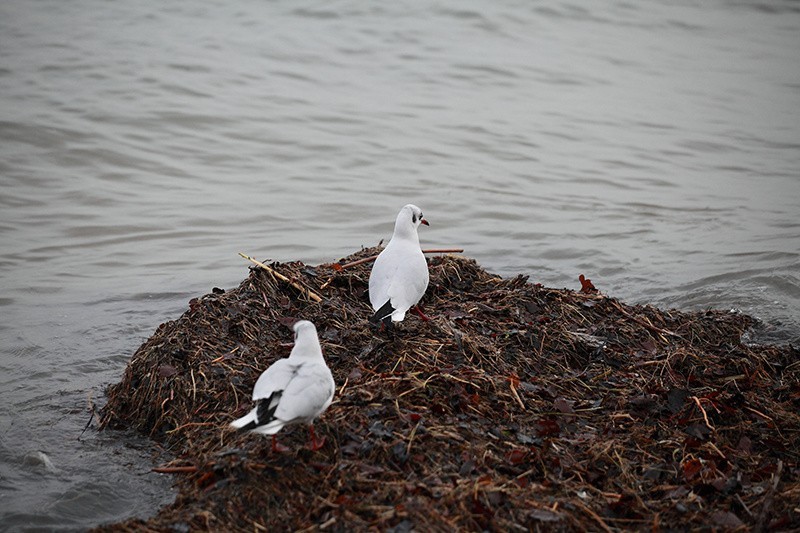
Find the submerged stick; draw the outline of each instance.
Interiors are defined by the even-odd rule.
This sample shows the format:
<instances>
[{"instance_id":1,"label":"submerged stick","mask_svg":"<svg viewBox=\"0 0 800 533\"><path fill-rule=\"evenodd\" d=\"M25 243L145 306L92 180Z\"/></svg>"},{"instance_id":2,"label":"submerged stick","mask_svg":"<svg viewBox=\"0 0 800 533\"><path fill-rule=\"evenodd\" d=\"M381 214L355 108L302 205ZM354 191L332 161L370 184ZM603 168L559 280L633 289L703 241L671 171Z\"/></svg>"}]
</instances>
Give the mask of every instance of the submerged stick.
<instances>
[{"instance_id":1,"label":"submerged stick","mask_svg":"<svg viewBox=\"0 0 800 533\"><path fill-rule=\"evenodd\" d=\"M88 396L88 400L90 413L90 417L81 433L78 437L79 441L83 435L87 430L91 424L92 420L94 420L96 413L96 408L94 403L91 397L91 391Z\"/></svg>"},{"instance_id":2,"label":"submerged stick","mask_svg":"<svg viewBox=\"0 0 800 533\"><path fill-rule=\"evenodd\" d=\"M311 290L304 287L298 283L279 273L265 264L243 253L239 252L240 256L250 261L268 272L277 278L289 284L311 299L316 302L321 302L322 298Z\"/></svg>"},{"instance_id":3,"label":"submerged stick","mask_svg":"<svg viewBox=\"0 0 800 533\"><path fill-rule=\"evenodd\" d=\"M164 466L154 467L150 470L153 472L160 473L192 473L197 471L199 469L195 466L190 465L186 466Z\"/></svg>"}]
</instances>

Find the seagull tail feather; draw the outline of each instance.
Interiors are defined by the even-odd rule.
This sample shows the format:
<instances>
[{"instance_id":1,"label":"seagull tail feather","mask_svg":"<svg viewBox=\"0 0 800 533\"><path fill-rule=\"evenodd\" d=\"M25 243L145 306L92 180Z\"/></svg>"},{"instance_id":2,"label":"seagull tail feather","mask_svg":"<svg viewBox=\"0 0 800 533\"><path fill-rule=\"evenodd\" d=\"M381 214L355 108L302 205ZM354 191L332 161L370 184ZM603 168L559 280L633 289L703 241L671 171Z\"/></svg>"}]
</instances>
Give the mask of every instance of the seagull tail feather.
<instances>
[{"instance_id":1,"label":"seagull tail feather","mask_svg":"<svg viewBox=\"0 0 800 533\"><path fill-rule=\"evenodd\" d=\"M230 426L240 432L248 431L252 431L260 434L271 435L275 434L281 430L285 425L285 421L274 418L267 422L259 423L256 411L256 408L246 415L230 423Z\"/></svg>"},{"instance_id":2,"label":"seagull tail feather","mask_svg":"<svg viewBox=\"0 0 800 533\"><path fill-rule=\"evenodd\" d=\"M251 410L248 414L230 423L232 427L242 431L248 430L270 435L278 432L285 424L282 420L276 419L274 415L284 390L278 390L271 393L269 397L257 401L256 407Z\"/></svg>"},{"instance_id":3,"label":"seagull tail feather","mask_svg":"<svg viewBox=\"0 0 800 533\"><path fill-rule=\"evenodd\" d=\"M254 429L257 425L257 420L256 409L253 409L246 415L230 423L230 426L238 430L243 431Z\"/></svg>"},{"instance_id":4,"label":"seagull tail feather","mask_svg":"<svg viewBox=\"0 0 800 533\"><path fill-rule=\"evenodd\" d=\"M253 431L260 434L269 435L273 435L279 432L286 424L283 420L273 419L271 422L261 425L256 426Z\"/></svg>"}]
</instances>

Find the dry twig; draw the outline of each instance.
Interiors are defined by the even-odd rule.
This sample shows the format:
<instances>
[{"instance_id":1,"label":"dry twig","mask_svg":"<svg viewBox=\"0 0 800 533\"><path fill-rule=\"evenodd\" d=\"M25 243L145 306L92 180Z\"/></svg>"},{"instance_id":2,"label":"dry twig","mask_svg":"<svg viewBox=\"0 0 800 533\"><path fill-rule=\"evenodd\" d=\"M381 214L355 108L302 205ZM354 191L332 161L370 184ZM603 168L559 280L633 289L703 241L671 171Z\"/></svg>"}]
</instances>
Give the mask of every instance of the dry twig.
<instances>
[{"instance_id":1,"label":"dry twig","mask_svg":"<svg viewBox=\"0 0 800 533\"><path fill-rule=\"evenodd\" d=\"M260 267L273 276L289 284L315 302L321 302L322 298L317 294L296 282L281 274L265 264L243 253L239 252L240 256L250 261Z\"/></svg>"}]
</instances>

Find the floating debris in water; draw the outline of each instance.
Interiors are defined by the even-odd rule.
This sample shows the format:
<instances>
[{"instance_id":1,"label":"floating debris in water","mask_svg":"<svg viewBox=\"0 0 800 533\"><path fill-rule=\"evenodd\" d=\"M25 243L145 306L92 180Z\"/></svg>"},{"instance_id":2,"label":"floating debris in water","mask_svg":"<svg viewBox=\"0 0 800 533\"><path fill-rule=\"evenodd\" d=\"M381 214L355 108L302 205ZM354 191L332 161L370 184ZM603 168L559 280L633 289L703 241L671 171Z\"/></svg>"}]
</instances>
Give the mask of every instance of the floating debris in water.
<instances>
[{"instance_id":1,"label":"floating debris in water","mask_svg":"<svg viewBox=\"0 0 800 533\"><path fill-rule=\"evenodd\" d=\"M45 453L41 451L34 451L26 454L23 459L23 464L27 466L43 470L49 473L56 473L57 470L49 456Z\"/></svg>"},{"instance_id":2,"label":"floating debris in water","mask_svg":"<svg viewBox=\"0 0 800 533\"><path fill-rule=\"evenodd\" d=\"M430 284L423 300L430 322L411 316L399 325L391 341L367 324L372 312L366 291L372 247L332 265L307 266L296 261L254 268L238 288L198 297L179 319L162 324L133 356L120 383L110 387L102 421L105 427L134 427L169 447L177 459L157 469L175 475L181 497L145 522L134 519L98 530L130 531L146 527L161 530L297 530L311 528L343 530L508 530L552 528L563 530L653 529L662 524L683 528L800 528L796 496L799 492L800 370L797 351L790 347L745 345L741 338L755 322L746 315L724 311L685 312L627 305L596 291L555 290L527 282L525 275L504 280L481 269L474 261L454 255L429 258ZM315 452L302 447L306 431L283 430L294 453L273 454L266 439L246 439L229 430L230 413L250 409L250 392L261 371L288 352L292 333L281 324L300 318L314 321L337 386L336 398L316 426L328 444Z\"/></svg>"}]
</instances>

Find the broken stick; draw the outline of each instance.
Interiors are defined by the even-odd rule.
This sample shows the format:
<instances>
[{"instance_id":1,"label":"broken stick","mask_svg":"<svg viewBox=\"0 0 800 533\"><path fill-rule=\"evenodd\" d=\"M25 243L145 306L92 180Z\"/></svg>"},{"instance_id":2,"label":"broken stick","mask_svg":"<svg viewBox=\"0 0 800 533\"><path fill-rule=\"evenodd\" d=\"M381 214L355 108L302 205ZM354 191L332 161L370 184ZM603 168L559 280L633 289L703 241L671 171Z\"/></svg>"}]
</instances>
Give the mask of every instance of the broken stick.
<instances>
[{"instance_id":1,"label":"broken stick","mask_svg":"<svg viewBox=\"0 0 800 533\"><path fill-rule=\"evenodd\" d=\"M312 300L316 302L321 302L322 298L311 290L304 287L298 283L279 273L265 264L243 253L239 252L240 256L250 261L263 269L275 277L291 285Z\"/></svg>"},{"instance_id":2,"label":"broken stick","mask_svg":"<svg viewBox=\"0 0 800 533\"><path fill-rule=\"evenodd\" d=\"M356 266L365 263L373 261L377 259L378 255L374 255L369 257L354 261L343 265L339 265L340 269L344 269ZM434 249L422 250L423 254L446 253L463 253L464 249Z\"/></svg>"}]
</instances>

